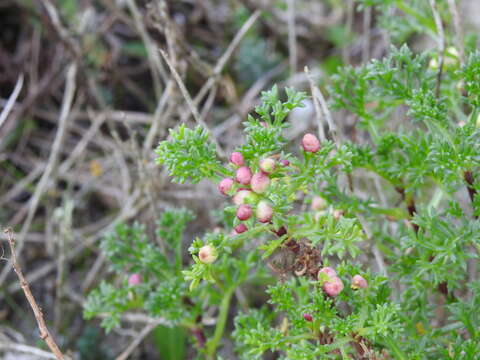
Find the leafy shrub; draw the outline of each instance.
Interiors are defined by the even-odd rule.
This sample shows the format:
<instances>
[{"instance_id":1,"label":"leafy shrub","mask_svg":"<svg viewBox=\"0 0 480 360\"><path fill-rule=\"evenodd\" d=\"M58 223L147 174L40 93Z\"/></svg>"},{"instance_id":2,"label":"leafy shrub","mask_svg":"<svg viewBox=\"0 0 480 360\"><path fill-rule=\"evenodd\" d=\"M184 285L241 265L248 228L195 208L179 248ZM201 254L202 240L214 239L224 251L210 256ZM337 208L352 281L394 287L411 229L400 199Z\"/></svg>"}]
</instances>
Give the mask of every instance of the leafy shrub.
<instances>
[{"instance_id":1,"label":"leafy shrub","mask_svg":"<svg viewBox=\"0 0 480 360\"><path fill-rule=\"evenodd\" d=\"M480 351L479 317L480 287L472 260L477 258L480 244L478 216L480 212L479 184L477 177L480 161L478 118L480 53L471 51L462 66L460 59L446 64L441 77L430 60L440 55L432 52L416 55L406 45L392 50L385 58L361 66L343 68L332 79L329 89L331 108L355 114L364 141L320 141L311 133L293 148L283 136L289 111L301 105L307 95L288 88L283 102L276 87L262 94L262 102L244 123L245 141L228 164L218 158L204 128L187 129L183 124L171 132L170 140L161 142L156 151L158 164L165 166L176 182L208 180L220 185L219 192L230 198L223 210L224 229L207 233L193 241L188 250L194 261L190 266L182 258L182 231L192 216L188 211L165 211L159 223L158 237L165 248L153 245L140 225L119 225L114 235L104 239L102 247L118 277L117 286L105 282L91 294L85 309L86 317L107 313L103 325L109 330L118 324L122 313L130 309L143 308L152 316L165 318L165 325L188 328L201 358L215 359L223 338L232 338L238 356L243 359L259 359L268 353L277 353L281 359L373 358L380 359L474 359ZM257 307L240 295L232 333L227 331L234 296L260 285L270 299ZM215 327L212 332L201 321L207 309L217 308ZM142 283L128 286L127 278L130 273L141 273ZM469 195L468 205L460 200L459 191Z\"/></svg>"}]
</instances>

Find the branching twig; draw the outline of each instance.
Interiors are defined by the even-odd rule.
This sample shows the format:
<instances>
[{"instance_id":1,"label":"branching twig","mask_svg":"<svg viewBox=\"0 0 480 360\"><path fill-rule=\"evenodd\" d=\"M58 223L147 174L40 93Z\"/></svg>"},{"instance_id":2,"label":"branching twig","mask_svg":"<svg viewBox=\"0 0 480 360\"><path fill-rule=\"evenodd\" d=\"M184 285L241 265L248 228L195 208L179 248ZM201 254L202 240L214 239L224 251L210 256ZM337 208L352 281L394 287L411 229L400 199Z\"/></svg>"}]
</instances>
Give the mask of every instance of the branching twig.
<instances>
[{"instance_id":1,"label":"branching twig","mask_svg":"<svg viewBox=\"0 0 480 360\"><path fill-rule=\"evenodd\" d=\"M305 67L305 72L308 78L309 82L315 110L319 137L322 142L326 140L322 119L322 113L320 105L317 97L313 95L315 91L315 85L313 79L310 74L309 71L308 67Z\"/></svg>"},{"instance_id":2,"label":"branching twig","mask_svg":"<svg viewBox=\"0 0 480 360\"><path fill-rule=\"evenodd\" d=\"M24 77L22 73L18 78L17 82L12 93L9 98L4 108L0 114L0 127L1 127L4 121L5 121L13 107L18 96L22 88L24 79Z\"/></svg>"},{"instance_id":3,"label":"branching twig","mask_svg":"<svg viewBox=\"0 0 480 360\"><path fill-rule=\"evenodd\" d=\"M465 52L463 40L463 32L461 22L461 17L458 11L458 9L455 0L448 0L448 2L449 8L453 18L453 25L454 23L456 41L459 51L461 64L464 64Z\"/></svg>"},{"instance_id":4,"label":"branching twig","mask_svg":"<svg viewBox=\"0 0 480 360\"><path fill-rule=\"evenodd\" d=\"M295 0L287 0L288 22L288 40L289 52L290 72L291 77L296 73L297 67L297 42L296 38L295 17Z\"/></svg>"},{"instance_id":5,"label":"branching twig","mask_svg":"<svg viewBox=\"0 0 480 360\"><path fill-rule=\"evenodd\" d=\"M134 0L126 0L127 4L132 14L136 27L145 46L147 50L148 59L153 80L156 94L158 99L160 97L161 87L161 83L160 74L166 80L166 72L164 68L158 55L157 48L151 39L148 33L144 23L143 17L140 12Z\"/></svg>"},{"instance_id":6,"label":"branching twig","mask_svg":"<svg viewBox=\"0 0 480 360\"><path fill-rule=\"evenodd\" d=\"M49 352L42 350L38 348L18 343L14 343L10 341L0 341L0 350L6 350L14 352L22 353L31 355L35 357L35 359L56 359L55 355L54 355Z\"/></svg>"},{"instance_id":7,"label":"branching twig","mask_svg":"<svg viewBox=\"0 0 480 360\"><path fill-rule=\"evenodd\" d=\"M211 132L207 125L201 117L199 112L183 82L180 76L174 67L165 51L160 49L160 52L168 66L187 104L193 116L197 123L203 127L211 133ZM215 138L212 137L212 141L216 144L217 152L221 157L226 157L223 151L218 143Z\"/></svg>"},{"instance_id":8,"label":"branching twig","mask_svg":"<svg viewBox=\"0 0 480 360\"><path fill-rule=\"evenodd\" d=\"M161 320L155 320L157 321L147 324L139 334L125 350L118 356L117 356L116 360L126 360L135 349L144 339L144 338L162 322Z\"/></svg>"},{"instance_id":9,"label":"branching twig","mask_svg":"<svg viewBox=\"0 0 480 360\"><path fill-rule=\"evenodd\" d=\"M332 137L338 148L341 144L340 138L338 136L336 124L334 122L326 101L323 95L318 87L314 83L313 85L312 96L319 101L320 106L324 117L327 123ZM309 77L309 72L308 67L305 67L305 72Z\"/></svg>"},{"instance_id":10,"label":"branching twig","mask_svg":"<svg viewBox=\"0 0 480 360\"><path fill-rule=\"evenodd\" d=\"M438 34L438 42L440 55L439 62L439 67L437 75L436 94L437 99L440 94L440 90L442 78L443 69L444 61L444 56L446 44L446 41L441 17L436 8L435 0L429 0L431 8L434 18Z\"/></svg>"},{"instance_id":11,"label":"branching twig","mask_svg":"<svg viewBox=\"0 0 480 360\"><path fill-rule=\"evenodd\" d=\"M57 166L61 148L66 131L71 107L76 87L76 82L77 64L72 62L67 71L65 91L59 118L59 124L56 136L53 143L48 163L32 197L27 217L22 227L18 241L19 245L17 250L19 256L23 248L24 239L29 230L42 195L46 188ZM10 269L11 263L9 263L4 269L0 275L0 284L3 283Z\"/></svg>"},{"instance_id":12,"label":"branching twig","mask_svg":"<svg viewBox=\"0 0 480 360\"><path fill-rule=\"evenodd\" d=\"M231 57L234 51L248 31L253 25L261 14L261 10L256 10L250 17L242 26L233 39L223 54L217 62L213 70L213 73L202 87L195 97L193 103L197 106L214 84L218 81L218 77L221 73L226 64ZM187 120L190 113L186 112L182 118L182 122L185 122Z\"/></svg>"},{"instance_id":13,"label":"branching twig","mask_svg":"<svg viewBox=\"0 0 480 360\"><path fill-rule=\"evenodd\" d=\"M45 323L42 312L36 302L30 289L29 285L24 276L20 266L17 261L15 247L15 242L11 228L4 231L7 235L12 257L11 259L13 268L19 279L21 287L34 313L40 332L40 336L45 342L57 359L63 360L65 358L49 331Z\"/></svg>"},{"instance_id":14,"label":"branching twig","mask_svg":"<svg viewBox=\"0 0 480 360\"><path fill-rule=\"evenodd\" d=\"M362 62L365 63L369 60L370 52L370 46L371 28L372 8L367 6L364 10L363 19L363 37L362 58Z\"/></svg>"}]
</instances>

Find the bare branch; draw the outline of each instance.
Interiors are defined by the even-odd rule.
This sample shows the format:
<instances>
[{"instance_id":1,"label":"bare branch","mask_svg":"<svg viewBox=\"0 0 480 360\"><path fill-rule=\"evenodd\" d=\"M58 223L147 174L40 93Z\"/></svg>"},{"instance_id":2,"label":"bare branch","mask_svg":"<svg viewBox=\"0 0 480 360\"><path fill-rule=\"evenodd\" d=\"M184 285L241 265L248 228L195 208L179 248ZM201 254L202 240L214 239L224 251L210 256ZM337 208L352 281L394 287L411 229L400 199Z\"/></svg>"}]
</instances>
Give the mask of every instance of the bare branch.
<instances>
[{"instance_id":1,"label":"bare branch","mask_svg":"<svg viewBox=\"0 0 480 360\"><path fill-rule=\"evenodd\" d=\"M72 63L67 70L65 90L62 105L60 112L58 129L52 146L50 156L45 171L39 181L31 200L27 218L24 223L21 230L18 241L19 245L17 249L19 256L23 248L24 239L29 230L42 195L44 192L48 184L52 179L52 175L55 171L58 161L65 134L67 129L67 125L72 104L76 86L76 79L77 67L76 63ZM12 262L9 262L0 275L0 284L3 283L9 271Z\"/></svg>"},{"instance_id":2,"label":"bare branch","mask_svg":"<svg viewBox=\"0 0 480 360\"><path fill-rule=\"evenodd\" d=\"M126 360L139 344L143 341L146 336L160 324L163 320L159 319L155 321L155 322L147 324L140 333L124 351L118 356L117 356L116 360Z\"/></svg>"},{"instance_id":3,"label":"bare branch","mask_svg":"<svg viewBox=\"0 0 480 360\"><path fill-rule=\"evenodd\" d=\"M24 276L20 266L17 261L15 246L15 242L12 231L11 229L5 229L4 231L8 238L12 258L11 259L13 268L19 279L20 284L23 291L34 313L40 332L40 336L45 342L57 359L61 360L65 359L65 358L49 331L45 323L42 312L37 304L35 299L32 294L27 281Z\"/></svg>"},{"instance_id":4,"label":"bare branch","mask_svg":"<svg viewBox=\"0 0 480 360\"><path fill-rule=\"evenodd\" d=\"M297 44L295 22L295 0L287 0L288 24L288 34L289 54L290 70L290 74L293 75L296 73L298 61L297 58Z\"/></svg>"},{"instance_id":5,"label":"bare branch","mask_svg":"<svg viewBox=\"0 0 480 360\"><path fill-rule=\"evenodd\" d=\"M313 87L312 96L319 101L320 106L324 117L328 125L331 134L333 139L337 146L337 147L341 145L341 142L338 136L336 125L334 122L326 101L323 95L318 87L314 84L312 79ZM309 75L309 71L307 66L304 70L308 77Z\"/></svg>"},{"instance_id":6,"label":"bare branch","mask_svg":"<svg viewBox=\"0 0 480 360\"><path fill-rule=\"evenodd\" d=\"M168 56L164 50L160 49L160 52L168 66L182 94L183 95L188 106L197 123L206 129L211 135L212 133L202 118L188 91L181 78L168 57ZM218 143L215 138L212 137L212 141L214 141L217 149L217 153L222 157L226 157L223 151Z\"/></svg>"},{"instance_id":7,"label":"bare branch","mask_svg":"<svg viewBox=\"0 0 480 360\"><path fill-rule=\"evenodd\" d=\"M429 0L429 1L434 18L438 34L438 43L440 55L439 63L439 67L437 75L436 94L437 99L440 94L440 89L441 85L443 68L444 62L444 57L446 42L444 31L441 18L436 7L435 0Z\"/></svg>"},{"instance_id":8,"label":"bare branch","mask_svg":"<svg viewBox=\"0 0 480 360\"><path fill-rule=\"evenodd\" d=\"M22 73L18 78L17 82L12 93L9 98L4 108L0 114L0 128L6 119L10 113L21 90L23 85L24 77Z\"/></svg>"}]
</instances>

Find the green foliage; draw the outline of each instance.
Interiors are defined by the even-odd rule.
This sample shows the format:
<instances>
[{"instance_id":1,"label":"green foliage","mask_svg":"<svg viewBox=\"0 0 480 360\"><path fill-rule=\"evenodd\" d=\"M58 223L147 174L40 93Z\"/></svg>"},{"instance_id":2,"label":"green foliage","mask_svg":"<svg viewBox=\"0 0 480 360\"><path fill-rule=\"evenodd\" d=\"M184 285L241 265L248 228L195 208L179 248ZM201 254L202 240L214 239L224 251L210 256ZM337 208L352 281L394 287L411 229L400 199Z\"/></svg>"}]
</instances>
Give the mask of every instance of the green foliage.
<instances>
[{"instance_id":1,"label":"green foliage","mask_svg":"<svg viewBox=\"0 0 480 360\"><path fill-rule=\"evenodd\" d=\"M461 71L464 81L465 90L467 94L467 100L470 105L475 109L480 107L480 53L478 50L469 55L467 62Z\"/></svg>"},{"instance_id":2,"label":"green foliage","mask_svg":"<svg viewBox=\"0 0 480 360\"><path fill-rule=\"evenodd\" d=\"M187 288L180 271L182 267L182 244L183 232L187 223L194 218L190 211L182 209L166 210L159 219L156 234L165 246L163 249L151 241L146 234L145 227L136 223L130 226L122 223L117 226L113 232L102 239L101 248L107 259L116 279L116 285L102 281L99 287L90 293L84 307L84 315L88 318L100 315L104 316L101 324L108 332L120 325L121 317L123 313L129 310L140 308L148 312L151 316L163 318L166 325L172 326L193 319L199 311L196 307L186 306L184 301L187 296ZM127 279L130 274L139 274L141 278L141 283L137 285L129 285Z\"/></svg>"},{"instance_id":3,"label":"green foliage","mask_svg":"<svg viewBox=\"0 0 480 360\"><path fill-rule=\"evenodd\" d=\"M183 183L188 180L193 183L197 183L203 178L215 178L220 170L220 166L216 156L215 144L209 141L209 135L206 130L199 126L192 130L186 127L182 123L177 130L170 130L171 142L164 142L160 143L156 150L157 157L156 162L166 167L175 182Z\"/></svg>"},{"instance_id":4,"label":"green foliage","mask_svg":"<svg viewBox=\"0 0 480 360\"><path fill-rule=\"evenodd\" d=\"M363 65L340 69L327 86L331 107L356 118L355 141L347 138L340 143L324 140L318 152L305 151L300 145L291 148L282 133L289 125L285 118L291 110L302 105L306 95L289 88L282 95L276 86L262 93L262 102L244 124L245 143L234 150L241 153L253 173L259 173L261 160L269 156L277 165L267 175L269 183L266 189L244 200L252 209L253 216L241 222L236 216L239 198L215 212L224 227L195 238L188 249L193 261L184 265L181 237L186 225L193 217L190 212L166 212L158 223L157 239L162 246L151 243L140 225L120 225L115 233L104 240L102 247L121 286L103 283L90 296L85 309L86 316L109 314L102 324L109 329L119 324L121 313L135 307L142 308L152 316L164 318L168 326L192 331L200 358L215 359L231 320L235 327L231 336L240 359L262 359L265 355L275 353L281 359L342 359L366 357L382 359L434 359L443 358L474 359L479 349L478 316L476 310L480 304L480 284L472 275L472 261L478 261L480 203L478 173L480 162L478 111L480 92L478 85L479 53L469 49L464 66L448 36L444 67L440 75L438 62L441 56L437 50L416 54L406 45L391 48L386 56ZM196 183L205 178L218 183L222 177L233 177L236 166L219 162L205 130L200 127L191 130L182 125L157 147L157 162L165 167L175 181ZM391 17L391 24L386 24L395 40L406 39L415 34L437 35L428 1L363 0L360 6L374 6L381 18ZM146 280L133 288L125 286L125 272L141 272ZM216 314L215 328L210 332L201 325L205 310ZM270 204L272 215L270 221L255 216L260 202ZM269 297L244 298L244 292L263 290ZM441 16L447 21L446 2L436 2ZM311 203L319 195L325 204L315 210ZM232 195L241 187L257 191L253 186L234 183ZM238 234L231 229L241 224L247 228ZM206 337L203 346L198 331ZM234 316L231 304L238 304ZM392 9L401 16L391 16Z\"/></svg>"},{"instance_id":5,"label":"green foliage","mask_svg":"<svg viewBox=\"0 0 480 360\"><path fill-rule=\"evenodd\" d=\"M290 111L297 107L303 106L302 102L306 96L304 93L294 91L293 89L286 88L287 101L283 102L279 99L278 87L274 86L271 90L262 92L261 99L262 103L254 109L260 118L257 119L250 115L244 124L246 137L245 144L238 150L243 154L245 158L250 160L279 151L286 144L286 140L282 137L282 132L288 125L284 121Z\"/></svg>"}]
</instances>

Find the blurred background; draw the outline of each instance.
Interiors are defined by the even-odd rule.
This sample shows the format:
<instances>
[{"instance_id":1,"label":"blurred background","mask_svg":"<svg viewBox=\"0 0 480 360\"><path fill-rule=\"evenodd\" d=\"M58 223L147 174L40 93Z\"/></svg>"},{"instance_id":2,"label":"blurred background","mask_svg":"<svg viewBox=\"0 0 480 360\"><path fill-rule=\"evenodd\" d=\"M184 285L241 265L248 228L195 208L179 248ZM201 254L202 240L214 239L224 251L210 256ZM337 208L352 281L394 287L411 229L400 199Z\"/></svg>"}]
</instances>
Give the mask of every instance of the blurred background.
<instances>
[{"instance_id":1,"label":"blurred background","mask_svg":"<svg viewBox=\"0 0 480 360\"><path fill-rule=\"evenodd\" d=\"M414 24L399 10L387 15L361 5L367 3L383 4L391 1L311 0L175 0L1 0L0 5L0 227L13 227L16 233L19 261L49 325L59 344L77 359L114 359L138 333L144 319L127 319L123 327L106 335L96 321L85 321L82 316L82 305L86 295L109 271L98 248L98 240L118 223L138 220L153 232L155 221L164 208L187 206L197 214L196 220L189 227L185 241L188 245L194 236L218 225L212 211L223 201L212 184L202 183L194 186L171 184L165 172L154 162L154 150L159 141L168 138L168 129L184 123L191 127L204 122L226 154L242 142L241 131L242 121L257 104L261 92L276 83L280 89L288 85L309 92L309 82L304 70L306 66L321 89L341 65L354 65L383 56L391 45L407 43L414 49L427 49L437 45L429 37L416 33ZM2 232L4 259L0 268L0 357L4 359L30 359L49 358L47 353L34 352L45 346L40 339L34 317L8 261L10 254ZM288 137L294 141L315 125L315 111L308 99L304 108L293 112ZM465 31L475 32L480 26L480 1L463 0L457 3ZM131 359L161 359L162 341L152 338L139 345ZM353 136L355 119L350 115L335 112L336 121L345 136Z\"/></svg>"}]
</instances>

